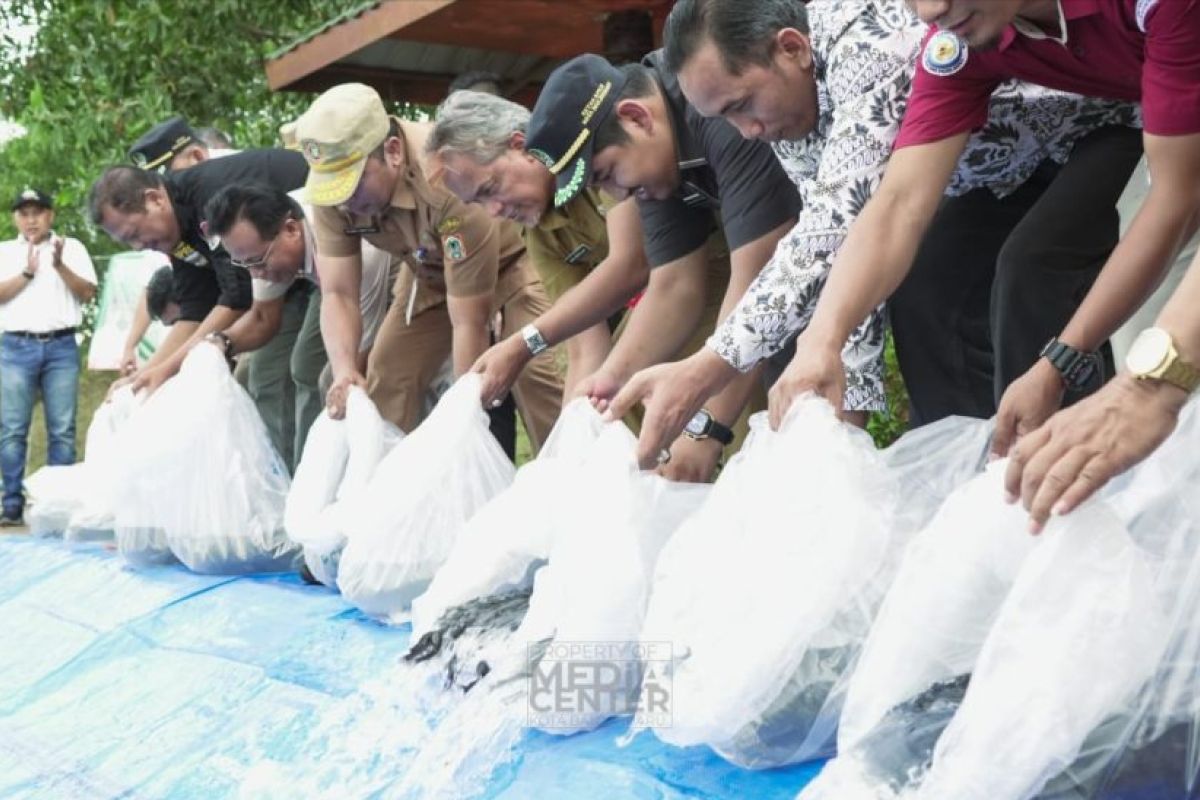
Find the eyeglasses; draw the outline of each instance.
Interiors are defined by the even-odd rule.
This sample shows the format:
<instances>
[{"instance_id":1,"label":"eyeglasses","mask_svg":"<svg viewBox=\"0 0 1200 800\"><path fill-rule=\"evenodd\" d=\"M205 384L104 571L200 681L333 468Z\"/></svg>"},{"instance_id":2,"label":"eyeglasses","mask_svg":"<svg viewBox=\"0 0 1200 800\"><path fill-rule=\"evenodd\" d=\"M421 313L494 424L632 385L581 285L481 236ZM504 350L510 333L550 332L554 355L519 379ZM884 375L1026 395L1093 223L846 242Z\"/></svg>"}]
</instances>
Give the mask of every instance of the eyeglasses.
<instances>
[{"instance_id":1,"label":"eyeglasses","mask_svg":"<svg viewBox=\"0 0 1200 800\"><path fill-rule=\"evenodd\" d=\"M241 260L231 257L230 261L233 266L250 270L260 269L266 266L267 262L272 251L279 238L278 233L262 254L258 256L249 258L245 260Z\"/></svg>"}]
</instances>

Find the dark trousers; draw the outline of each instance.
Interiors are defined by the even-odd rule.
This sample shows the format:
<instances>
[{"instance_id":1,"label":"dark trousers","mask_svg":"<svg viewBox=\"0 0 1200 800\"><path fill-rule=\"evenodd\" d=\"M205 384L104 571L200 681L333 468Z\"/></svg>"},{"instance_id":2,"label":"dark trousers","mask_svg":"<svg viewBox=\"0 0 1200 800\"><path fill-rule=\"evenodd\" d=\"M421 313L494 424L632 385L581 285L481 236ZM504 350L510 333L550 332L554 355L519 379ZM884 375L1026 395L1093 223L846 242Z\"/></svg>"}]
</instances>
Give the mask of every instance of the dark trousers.
<instances>
[{"instance_id":1,"label":"dark trousers","mask_svg":"<svg viewBox=\"0 0 1200 800\"><path fill-rule=\"evenodd\" d=\"M910 420L914 428L954 414L989 419L1008 385L1032 367L1047 340L1061 333L1091 287L1118 240L1119 220L1115 206L1143 149L1140 130L1110 126L1080 139L1066 165L1045 162L1019 190L1002 199L985 189L945 199L919 249L911 272L888 303L899 365L911 399ZM1111 349L1104 345L1105 368L1084 391L1068 393L1065 403L1074 402L1098 388L1113 372Z\"/></svg>"}]
</instances>

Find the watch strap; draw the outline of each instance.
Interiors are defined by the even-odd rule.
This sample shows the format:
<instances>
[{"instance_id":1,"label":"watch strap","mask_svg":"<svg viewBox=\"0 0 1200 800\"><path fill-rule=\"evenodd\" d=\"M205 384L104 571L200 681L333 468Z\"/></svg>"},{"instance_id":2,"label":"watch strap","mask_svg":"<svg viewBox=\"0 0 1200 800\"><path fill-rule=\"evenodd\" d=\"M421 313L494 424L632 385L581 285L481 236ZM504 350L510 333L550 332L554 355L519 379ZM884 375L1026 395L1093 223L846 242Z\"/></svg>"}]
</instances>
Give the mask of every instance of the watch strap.
<instances>
[{"instance_id":1,"label":"watch strap","mask_svg":"<svg viewBox=\"0 0 1200 800\"><path fill-rule=\"evenodd\" d=\"M1181 389L1190 394L1200 387L1200 370L1176 354L1164 370L1159 379Z\"/></svg>"},{"instance_id":2,"label":"watch strap","mask_svg":"<svg viewBox=\"0 0 1200 800\"><path fill-rule=\"evenodd\" d=\"M532 324L527 324L521 330L521 335L531 355L536 356L548 349L549 345L539 330Z\"/></svg>"},{"instance_id":3,"label":"watch strap","mask_svg":"<svg viewBox=\"0 0 1200 800\"><path fill-rule=\"evenodd\" d=\"M1097 354L1080 350L1060 341L1056 338L1051 338L1043 348L1040 355L1048 360L1060 374L1069 389L1079 390L1087 387L1100 368L1100 360Z\"/></svg>"}]
</instances>

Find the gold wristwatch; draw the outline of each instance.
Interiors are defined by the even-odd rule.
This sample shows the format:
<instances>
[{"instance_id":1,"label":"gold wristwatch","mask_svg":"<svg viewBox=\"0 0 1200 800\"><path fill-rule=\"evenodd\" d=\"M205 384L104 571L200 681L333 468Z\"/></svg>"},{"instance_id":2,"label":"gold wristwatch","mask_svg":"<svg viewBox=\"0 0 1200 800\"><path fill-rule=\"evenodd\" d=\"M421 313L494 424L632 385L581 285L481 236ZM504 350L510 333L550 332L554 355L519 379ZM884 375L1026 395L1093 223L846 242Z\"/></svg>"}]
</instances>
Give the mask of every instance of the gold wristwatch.
<instances>
[{"instance_id":1,"label":"gold wristwatch","mask_svg":"<svg viewBox=\"0 0 1200 800\"><path fill-rule=\"evenodd\" d=\"M1178 352L1169 333L1159 328L1151 327L1141 332L1132 345L1126 357L1126 366L1134 377L1140 380L1159 380L1177 387L1190 394L1200 386L1200 369L1184 360Z\"/></svg>"}]
</instances>

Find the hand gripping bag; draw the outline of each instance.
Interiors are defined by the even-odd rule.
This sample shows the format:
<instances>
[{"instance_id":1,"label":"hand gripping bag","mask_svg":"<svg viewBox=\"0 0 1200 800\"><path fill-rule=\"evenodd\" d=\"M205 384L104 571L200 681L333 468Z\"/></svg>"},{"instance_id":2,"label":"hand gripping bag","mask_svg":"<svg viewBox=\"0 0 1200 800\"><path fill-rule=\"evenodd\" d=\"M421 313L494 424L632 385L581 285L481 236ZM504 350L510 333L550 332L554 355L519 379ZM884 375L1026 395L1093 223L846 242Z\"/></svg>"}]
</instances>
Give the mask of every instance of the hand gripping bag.
<instances>
[{"instance_id":1,"label":"hand gripping bag","mask_svg":"<svg viewBox=\"0 0 1200 800\"><path fill-rule=\"evenodd\" d=\"M480 598L532 587L534 573L547 561L557 527L574 525L577 515L564 501L581 487L583 462L603 427L601 416L585 397L566 405L537 458L518 469L513 484L493 498L468 521L446 563L439 569L427 591L412 602L413 641L433 630L445 612Z\"/></svg>"},{"instance_id":2,"label":"hand gripping bag","mask_svg":"<svg viewBox=\"0 0 1200 800\"><path fill-rule=\"evenodd\" d=\"M460 378L425 421L395 446L379 465L362 496L361 507L354 512L354 533L349 537L338 568L337 584L347 599L369 614L398 621L407 613L413 599L424 591L449 555L466 522L483 505L512 482L514 468L489 432L488 419L479 402L479 376L470 374Z\"/></svg>"},{"instance_id":3,"label":"hand gripping bag","mask_svg":"<svg viewBox=\"0 0 1200 800\"><path fill-rule=\"evenodd\" d=\"M535 594L530 601L530 615L550 604L554 635L540 661L533 665L532 685L545 697L546 686L569 685L571 694L578 694L579 705L531 716L531 724L549 733L566 734L593 729L610 717L637 713L640 686L668 655L661 647L639 643L655 564L663 547L685 519L701 506L711 489L710 485L674 482L637 468L636 438L622 422L606 423L579 473L565 512L570 523L557 529L543 586L557 601L547 605ZM529 635L530 627L525 625L517 634Z\"/></svg>"}]
</instances>

